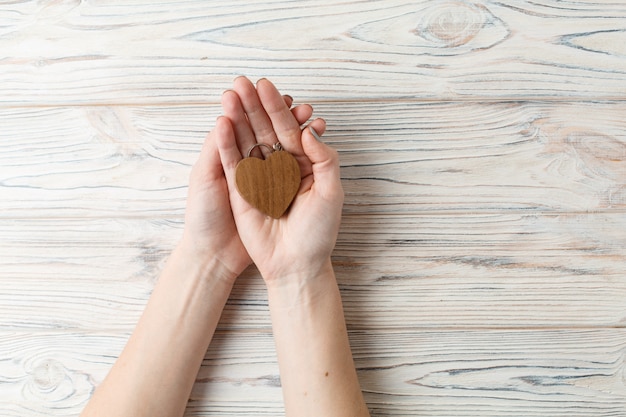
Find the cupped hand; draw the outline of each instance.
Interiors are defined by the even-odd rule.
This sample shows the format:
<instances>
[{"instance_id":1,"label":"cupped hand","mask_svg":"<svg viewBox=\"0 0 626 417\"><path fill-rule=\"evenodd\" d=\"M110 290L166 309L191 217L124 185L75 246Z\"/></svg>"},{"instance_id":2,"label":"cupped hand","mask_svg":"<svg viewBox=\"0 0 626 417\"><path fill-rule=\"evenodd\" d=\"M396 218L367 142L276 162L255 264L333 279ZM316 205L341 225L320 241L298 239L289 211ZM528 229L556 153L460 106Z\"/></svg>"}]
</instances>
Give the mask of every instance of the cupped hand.
<instances>
[{"instance_id":1,"label":"cupped hand","mask_svg":"<svg viewBox=\"0 0 626 417\"><path fill-rule=\"evenodd\" d=\"M322 268L327 266L337 238L343 202L343 192L340 181L338 153L316 139L311 130L320 135L325 131L325 120L317 119L301 129L301 125L312 116L312 107L304 105L291 109L272 83L264 79L260 80L255 87L247 78L241 77L235 80L234 89L225 93L222 100L225 115L231 123L229 132L225 125L224 134L217 136L219 153L228 185L232 211L241 241L267 283L276 282L294 275L313 276ZM254 144L261 143L272 145L277 142L299 162L301 174L301 185L293 202L286 214L278 220L265 215L247 203L237 192L235 182L235 169L237 164Z\"/></svg>"},{"instance_id":2,"label":"cupped hand","mask_svg":"<svg viewBox=\"0 0 626 417\"><path fill-rule=\"evenodd\" d=\"M198 159L192 169L190 176L183 236L179 248L193 260L203 262L214 259L220 262L230 273L228 278L234 279L252 262L238 234L230 205L228 187L220 159L217 144L218 139L223 136L232 135L229 119L222 117L217 119L214 129L208 135L204 143Z\"/></svg>"}]
</instances>

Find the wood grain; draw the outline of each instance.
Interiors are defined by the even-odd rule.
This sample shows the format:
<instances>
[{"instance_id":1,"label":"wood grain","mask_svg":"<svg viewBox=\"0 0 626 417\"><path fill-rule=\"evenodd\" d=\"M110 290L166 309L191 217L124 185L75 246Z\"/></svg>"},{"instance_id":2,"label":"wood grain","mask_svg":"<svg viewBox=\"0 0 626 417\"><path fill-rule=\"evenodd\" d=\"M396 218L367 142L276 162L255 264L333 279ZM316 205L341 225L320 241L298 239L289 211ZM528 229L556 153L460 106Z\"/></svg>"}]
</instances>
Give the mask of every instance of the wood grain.
<instances>
[{"instance_id":1,"label":"wood grain","mask_svg":"<svg viewBox=\"0 0 626 417\"><path fill-rule=\"evenodd\" d=\"M21 0L3 6L1 17L0 103L5 106L25 105L98 104L215 103L236 75L246 74L254 78L269 77L291 94L310 100L419 99L423 100L580 99L624 99L626 95L626 31L622 23L626 16L626 4L620 1L538 2L511 0L496 2L451 0L438 2L394 0L340 2L317 0L297 3L280 1L227 3L201 0L149 2L83 2L75 0L36 2Z\"/></svg>"},{"instance_id":2,"label":"wood grain","mask_svg":"<svg viewBox=\"0 0 626 417\"><path fill-rule=\"evenodd\" d=\"M624 329L568 330L442 330L420 331L408 329L396 331L382 330L350 331L350 338L359 375L372 416L456 416L483 415L516 416L521 412L528 416L619 416L626 406L624 372L626 361L626 333ZM0 361L3 371L0 377L0 408L6 417L65 415L77 415L96 385L102 380L126 341L128 335L86 332L37 332L0 332ZM281 391L272 335L267 331L230 331L217 333L199 372L186 415L215 416L233 414L240 416L283 416Z\"/></svg>"},{"instance_id":3,"label":"wood grain","mask_svg":"<svg viewBox=\"0 0 626 417\"><path fill-rule=\"evenodd\" d=\"M606 326L626 326L624 303L626 296L626 259L623 255L625 220L621 212L590 215L434 215L379 216L345 215L339 236L334 261L348 323L353 329L396 328L548 328ZM168 255L182 234L181 220L111 219L58 219L0 220L0 272L2 288L0 295L0 329L64 330L87 329L128 332L132 330L150 294L152 286ZM222 328L268 329L270 325L265 286L255 269L250 269L238 280L223 315Z\"/></svg>"},{"instance_id":4,"label":"wood grain","mask_svg":"<svg viewBox=\"0 0 626 417\"><path fill-rule=\"evenodd\" d=\"M76 416L121 351L149 296L161 268L181 234L189 171L219 111L220 96L235 76L268 77L299 102L310 102L329 125L323 141L339 150L346 198L343 222L333 257L359 376L373 416L503 416L626 417L626 219L626 3L621 0L504 0L246 1L186 0L146 1L13 0L0 6L0 416L6 417ZM277 416L284 414L264 284L253 267L239 277L199 374L186 416Z\"/></svg>"},{"instance_id":5,"label":"wood grain","mask_svg":"<svg viewBox=\"0 0 626 417\"><path fill-rule=\"evenodd\" d=\"M235 172L235 181L237 190L246 201L262 213L276 219L280 218L287 210L296 196L301 184L301 173L297 160L288 152L280 150L272 153L263 160L253 157L246 157L237 164Z\"/></svg>"},{"instance_id":6,"label":"wood grain","mask_svg":"<svg viewBox=\"0 0 626 417\"><path fill-rule=\"evenodd\" d=\"M319 104L317 114L326 118L329 126L324 140L339 150L347 213L405 213L431 211L451 211L464 212L515 210L525 212L580 212L604 210L624 211L626 204L626 104L592 102L548 104L535 102L474 104L458 103L407 103ZM3 109L0 114L2 152L0 158L0 217L45 216L130 216L183 215L189 169L195 161L204 137L219 113L217 107L103 107L31 109Z\"/></svg>"},{"instance_id":7,"label":"wood grain","mask_svg":"<svg viewBox=\"0 0 626 417\"><path fill-rule=\"evenodd\" d=\"M79 332L33 332L0 331L0 409L3 416L10 417L28 416L37 417L56 415L77 416L84 407L94 390L94 382L100 382L108 371L115 357L119 356L128 335L112 334L87 334Z\"/></svg>"}]
</instances>

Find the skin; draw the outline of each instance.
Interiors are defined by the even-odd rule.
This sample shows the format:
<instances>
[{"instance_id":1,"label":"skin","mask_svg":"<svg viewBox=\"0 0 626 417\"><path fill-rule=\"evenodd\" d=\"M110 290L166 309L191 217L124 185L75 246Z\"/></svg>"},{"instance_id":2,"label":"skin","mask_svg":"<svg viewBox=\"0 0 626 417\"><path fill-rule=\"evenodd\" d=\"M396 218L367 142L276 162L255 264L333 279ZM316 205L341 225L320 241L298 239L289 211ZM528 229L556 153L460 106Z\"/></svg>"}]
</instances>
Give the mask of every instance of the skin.
<instances>
[{"instance_id":1,"label":"skin","mask_svg":"<svg viewBox=\"0 0 626 417\"><path fill-rule=\"evenodd\" d=\"M231 206L241 240L266 283L287 416L369 416L359 385L348 340L341 300L330 257L339 229L343 200L337 152L315 139L308 126L302 130L272 83L263 79L255 87L245 77L235 80L235 90L224 95L222 101L226 117L233 121L233 133L218 137L218 147L230 192ZM267 217L246 203L236 191L234 179L236 165L255 141L271 144L278 142L299 161L302 177L301 186L287 214L279 219ZM319 135L325 131L325 121L317 119L309 124Z\"/></svg>"},{"instance_id":2,"label":"skin","mask_svg":"<svg viewBox=\"0 0 626 417\"><path fill-rule=\"evenodd\" d=\"M233 89L224 93L222 100L224 116L219 118L204 144L198 160L191 172L183 237L168 260L143 314L121 355L82 413L81 417L104 416L182 416L198 371L236 278L253 261L266 282L287 416L369 416L359 385L349 345L340 296L330 258L337 237L343 201L337 152L314 138L309 127L321 135L325 129L325 121L319 118L300 128L313 115L311 106L303 105L292 108L292 97L281 95L271 82L261 79L256 86L243 76L235 80ZM302 175L301 187L287 214L280 219L266 217L243 200L236 191L234 177L235 166L255 143L275 144L278 140L298 161Z\"/></svg>"}]
</instances>

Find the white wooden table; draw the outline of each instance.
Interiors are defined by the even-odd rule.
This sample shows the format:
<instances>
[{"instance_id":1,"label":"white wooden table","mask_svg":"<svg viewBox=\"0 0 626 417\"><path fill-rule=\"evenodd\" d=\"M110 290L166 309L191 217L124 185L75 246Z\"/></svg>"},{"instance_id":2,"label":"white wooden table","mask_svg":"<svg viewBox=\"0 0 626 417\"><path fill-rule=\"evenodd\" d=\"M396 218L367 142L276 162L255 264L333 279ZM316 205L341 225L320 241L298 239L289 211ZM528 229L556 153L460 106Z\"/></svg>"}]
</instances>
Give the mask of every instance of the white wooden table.
<instances>
[{"instance_id":1,"label":"white wooden table","mask_svg":"<svg viewBox=\"0 0 626 417\"><path fill-rule=\"evenodd\" d=\"M181 235L188 174L204 138L220 112L219 97L237 75L269 78L299 103L310 102L329 125L325 140L340 151L346 200L343 223L334 257L359 375L372 416L626 416L626 4L623 0L381 1L208 1L21 0L0 2L0 417L76 416L117 357L141 312L167 255ZM253 268L238 281L201 370L188 407L188 416L278 416L284 413L264 287Z\"/></svg>"}]
</instances>

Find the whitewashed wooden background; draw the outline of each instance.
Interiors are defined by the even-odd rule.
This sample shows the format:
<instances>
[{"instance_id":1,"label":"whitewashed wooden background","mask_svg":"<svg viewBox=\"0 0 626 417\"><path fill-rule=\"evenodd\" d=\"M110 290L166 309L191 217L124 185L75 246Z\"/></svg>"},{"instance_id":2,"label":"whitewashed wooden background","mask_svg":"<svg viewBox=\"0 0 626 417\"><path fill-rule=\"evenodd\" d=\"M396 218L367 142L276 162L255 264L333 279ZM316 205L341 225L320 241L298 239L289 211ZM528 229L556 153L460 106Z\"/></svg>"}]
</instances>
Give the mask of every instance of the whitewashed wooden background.
<instances>
[{"instance_id":1,"label":"whitewashed wooden background","mask_svg":"<svg viewBox=\"0 0 626 417\"><path fill-rule=\"evenodd\" d=\"M331 1L103 0L0 1L0 417L77 416L118 355L141 312L163 263L181 234L188 172L219 110L219 97L237 75L269 78L299 102L310 102L329 123L325 141L339 149L347 198L342 229L334 256L358 371L372 416L626 416L626 2L622 0ZM188 408L187 416L278 416L284 413L264 287L253 268L239 280L200 372Z\"/></svg>"}]
</instances>

